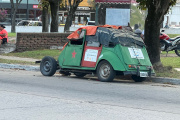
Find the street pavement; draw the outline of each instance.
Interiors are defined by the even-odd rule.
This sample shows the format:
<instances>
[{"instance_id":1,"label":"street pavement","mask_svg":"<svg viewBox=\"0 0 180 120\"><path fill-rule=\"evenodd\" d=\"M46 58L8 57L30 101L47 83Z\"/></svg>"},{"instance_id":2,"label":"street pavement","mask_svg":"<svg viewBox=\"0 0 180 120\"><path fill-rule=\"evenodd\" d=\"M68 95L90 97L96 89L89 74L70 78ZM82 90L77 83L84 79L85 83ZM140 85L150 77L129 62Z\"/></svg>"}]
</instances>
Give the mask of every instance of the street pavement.
<instances>
[{"instance_id":1,"label":"street pavement","mask_svg":"<svg viewBox=\"0 0 180 120\"><path fill-rule=\"evenodd\" d=\"M0 63L0 68L11 69L17 69L31 71L38 71L40 70L39 65L39 64L33 66L31 65L26 65L12 64L8 64ZM147 81L159 83L172 84L176 85L180 85L180 79L172 78L156 77L151 77L147 79ZM39 59L27 58L18 57L12 56L6 56L0 55L0 58L4 59L13 60L24 61L33 62L40 61ZM178 71L180 71L180 68L174 68Z\"/></svg>"},{"instance_id":2,"label":"street pavement","mask_svg":"<svg viewBox=\"0 0 180 120\"><path fill-rule=\"evenodd\" d=\"M4 69L0 68L0 120L179 120L180 116L180 86L174 85L165 84L149 83L150 82L137 83L127 80L117 80L114 82L109 83L97 81L97 79L87 77L81 79L74 76L67 77L57 74L51 77L42 76L40 72L36 71L28 71L20 70Z\"/></svg>"}]
</instances>

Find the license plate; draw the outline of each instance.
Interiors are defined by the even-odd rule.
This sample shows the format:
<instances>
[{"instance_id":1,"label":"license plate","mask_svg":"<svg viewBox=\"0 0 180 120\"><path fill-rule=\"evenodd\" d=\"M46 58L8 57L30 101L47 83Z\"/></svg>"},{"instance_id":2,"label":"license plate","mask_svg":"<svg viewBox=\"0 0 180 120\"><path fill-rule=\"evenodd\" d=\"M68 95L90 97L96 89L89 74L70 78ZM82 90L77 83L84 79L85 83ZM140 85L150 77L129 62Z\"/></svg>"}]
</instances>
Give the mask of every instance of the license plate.
<instances>
[{"instance_id":1,"label":"license plate","mask_svg":"<svg viewBox=\"0 0 180 120\"><path fill-rule=\"evenodd\" d=\"M148 72L140 72L140 77L148 77Z\"/></svg>"}]
</instances>

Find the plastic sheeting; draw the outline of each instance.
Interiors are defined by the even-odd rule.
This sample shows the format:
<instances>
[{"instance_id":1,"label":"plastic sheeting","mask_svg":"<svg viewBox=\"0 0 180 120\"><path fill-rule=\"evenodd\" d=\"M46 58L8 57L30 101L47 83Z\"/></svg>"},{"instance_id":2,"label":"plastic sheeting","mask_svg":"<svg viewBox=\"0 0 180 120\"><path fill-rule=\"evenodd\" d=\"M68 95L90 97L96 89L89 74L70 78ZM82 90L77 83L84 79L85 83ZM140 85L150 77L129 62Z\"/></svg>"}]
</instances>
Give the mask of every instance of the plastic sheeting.
<instances>
[{"instance_id":1,"label":"plastic sheeting","mask_svg":"<svg viewBox=\"0 0 180 120\"><path fill-rule=\"evenodd\" d=\"M100 42L100 44L101 44L108 47L109 46L113 44L113 45L120 44L123 46L125 46L129 47L137 45L137 46L141 47L145 46L145 45L141 37L140 37L136 34L128 30L124 29L114 29L110 28L98 27L95 35L91 35L91 36L86 35L86 41Z\"/></svg>"}]
</instances>

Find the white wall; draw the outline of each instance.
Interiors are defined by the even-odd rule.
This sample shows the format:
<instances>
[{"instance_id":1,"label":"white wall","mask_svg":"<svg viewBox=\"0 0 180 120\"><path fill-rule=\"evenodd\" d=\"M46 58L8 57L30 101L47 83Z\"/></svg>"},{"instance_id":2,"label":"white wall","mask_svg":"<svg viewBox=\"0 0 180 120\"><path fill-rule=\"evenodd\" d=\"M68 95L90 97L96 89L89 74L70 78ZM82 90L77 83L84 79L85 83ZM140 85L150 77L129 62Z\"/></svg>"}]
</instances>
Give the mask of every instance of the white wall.
<instances>
[{"instance_id":1,"label":"white wall","mask_svg":"<svg viewBox=\"0 0 180 120\"><path fill-rule=\"evenodd\" d=\"M16 26L16 32L37 32L35 33L40 32L38 33L42 32L42 26ZM59 26L58 31L59 33L63 33L64 31L64 26ZM70 31L74 31L78 29L78 28L82 26L73 26L75 27L70 27ZM11 26L6 26L6 28L4 28L8 31L6 32L11 32Z\"/></svg>"},{"instance_id":2,"label":"white wall","mask_svg":"<svg viewBox=\"0 0 180 120\"><path fill-rule=\"evenodd\" d=\"M164 21L163 24L163 28L166 24L167 22L168 21L168 25L172 25L172 26L170 27L179 26L180 26L180 4L176 4L178 5L173 6L169 12L169 14L165 15ZM169 16L169 22L167 19L167 16ZM171 24L175 24L173 25Z\"/></svg>"},{"instance_id":3,"label":"white wall","mask_svg":"<svg viewBox=\"0 0 180 120\"><path fill-rule=\"evenodd\" d=\"M41 33L42 31L42 27L40 26L16 26L16 32L34 32L39 33L37 32ZM178 28L176 28L164 29L166 34L180 34L180 27ZM78 29L80 26L74 26L76 27L72 27L71 26L70 31L74 31ZM6 31L10 33L11 31L11 26L6 26L6 28L4 29L8 30ZM63 33L64 27L59 27L59 33Z\"/></svg>"},{"instance_id":4,"label":"white wall","mask_svg":"<svg viewBox=\"0 0 180 120\"><path fill-rule=\"evenodd\" d=\"M160 30L165 30L165 32L163 33L170 34L180 34L180 28L176 28L164 29L164 28Z\"/></svg>"}]
</instances>

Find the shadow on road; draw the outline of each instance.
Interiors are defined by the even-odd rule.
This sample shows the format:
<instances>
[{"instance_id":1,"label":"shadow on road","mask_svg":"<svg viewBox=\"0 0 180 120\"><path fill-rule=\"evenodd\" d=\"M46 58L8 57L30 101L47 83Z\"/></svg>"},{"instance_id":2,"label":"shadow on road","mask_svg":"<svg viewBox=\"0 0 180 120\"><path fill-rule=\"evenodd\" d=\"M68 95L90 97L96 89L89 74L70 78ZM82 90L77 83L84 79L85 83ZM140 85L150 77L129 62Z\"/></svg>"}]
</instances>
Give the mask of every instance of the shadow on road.
<instances>
[{"instance_id":1,"label":"shadow on road","mask_svg":"<svg viewBox=\"0 0 180 120\"><path fill-rule=\"evenodd\" d=\"M142 84L145 82L134 82L134 80L132 80L130 76L118 76L112 81L114 82L103 82L106 83L123 83L138 84ZM100 82L100 80L97 80L99 79L95 76L89 75L84 76L86 77L81 77L81 78L74 75L67 76L63 76L59 74L60 75L57 74L54 76L59 77L70 78L76 80L76 79L81 80L85 81L83 80L91 81Z\"/></svg>"}]
</instances>

